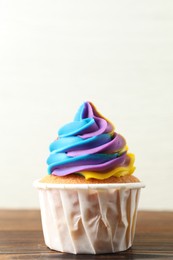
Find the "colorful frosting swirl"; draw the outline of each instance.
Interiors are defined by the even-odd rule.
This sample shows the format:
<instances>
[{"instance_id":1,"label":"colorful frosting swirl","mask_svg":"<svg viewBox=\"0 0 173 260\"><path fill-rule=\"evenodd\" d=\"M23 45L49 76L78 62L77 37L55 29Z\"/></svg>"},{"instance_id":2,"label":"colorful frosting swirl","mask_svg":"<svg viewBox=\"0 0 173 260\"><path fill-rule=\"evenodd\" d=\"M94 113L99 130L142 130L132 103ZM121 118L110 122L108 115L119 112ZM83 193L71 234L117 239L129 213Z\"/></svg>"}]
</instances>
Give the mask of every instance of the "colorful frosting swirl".
<instances>
[{"instance_id":1,"label":"colorful frosting swirl","mask_svg":"<svg viewBox=\"0 0 173 260\"><path fill-rule=\"evenodd\" d=\"M50 146L50 155L47 160L48 168L48 173L59 176L65 176L73 173L82 175L87 179L91 178L100 179L105 179L114 176L118 177L130 174L132 174L135 169L134 164L134 155L127 153L127 148L125 139L114 131L114 125L99 113L91 102L84 102L77 112L73 122L65 125L58 130L58 137Z\"/></svg>"}]
</instances>

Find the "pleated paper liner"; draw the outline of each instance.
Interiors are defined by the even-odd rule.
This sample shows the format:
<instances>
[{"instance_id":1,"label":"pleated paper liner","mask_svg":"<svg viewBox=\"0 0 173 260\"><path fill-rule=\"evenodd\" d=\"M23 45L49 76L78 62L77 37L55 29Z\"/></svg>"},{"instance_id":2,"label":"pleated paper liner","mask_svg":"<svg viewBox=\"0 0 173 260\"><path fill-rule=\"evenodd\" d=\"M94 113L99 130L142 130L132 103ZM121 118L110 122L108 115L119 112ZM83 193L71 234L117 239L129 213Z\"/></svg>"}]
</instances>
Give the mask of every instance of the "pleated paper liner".
<instances>
[{"instance_id":1,"label":"pleated paper liner","mask_svg":"<svg viewBox=\"0 0 173 260\"><path fill-rule=\"evenodd\" d=\"M42 224L45 242L46 245L51 249L63 252L78 254L91 254L112 253L126 250L131 247L134 239L137 213L140 191L144 186L144 184L140 182L136 183L94 184L54 184L42 183L38 180L34 182L34 186L38 189L41 212Z\"/></svg>"}]
</instances>

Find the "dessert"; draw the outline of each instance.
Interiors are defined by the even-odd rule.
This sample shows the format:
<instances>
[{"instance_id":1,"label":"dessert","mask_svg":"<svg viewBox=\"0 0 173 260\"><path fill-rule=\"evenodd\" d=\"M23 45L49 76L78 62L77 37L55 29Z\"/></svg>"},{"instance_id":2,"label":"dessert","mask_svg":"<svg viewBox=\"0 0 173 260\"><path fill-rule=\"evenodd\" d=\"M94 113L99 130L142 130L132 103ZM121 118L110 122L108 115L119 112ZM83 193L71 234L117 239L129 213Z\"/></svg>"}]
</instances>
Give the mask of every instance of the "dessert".
<instances>
[{"instance_id":1,"label":"dessert","mask_svg":"<svg viewBox=\"0 0 173 260\"><path fill-rule=\"evenodd\" d=\"M46 244L49 248L63 252L67 252L75 254L84 253L92 254L105 253L111 253L126 250L132 245L135 231L135 227L140 189L144 186L139 179L132 175L135 169L134 162L134 155L128 152L128 148L124 137L115 132L113 124L98 112L94 105L90 102L84 102L77 112L73 121L65 125L59 129L57 138L50 144L50 154L47 160L48 168L48 174L40 180L35 182L35 186L39 191L43 230Z\"/></svg>"}]
</instances>

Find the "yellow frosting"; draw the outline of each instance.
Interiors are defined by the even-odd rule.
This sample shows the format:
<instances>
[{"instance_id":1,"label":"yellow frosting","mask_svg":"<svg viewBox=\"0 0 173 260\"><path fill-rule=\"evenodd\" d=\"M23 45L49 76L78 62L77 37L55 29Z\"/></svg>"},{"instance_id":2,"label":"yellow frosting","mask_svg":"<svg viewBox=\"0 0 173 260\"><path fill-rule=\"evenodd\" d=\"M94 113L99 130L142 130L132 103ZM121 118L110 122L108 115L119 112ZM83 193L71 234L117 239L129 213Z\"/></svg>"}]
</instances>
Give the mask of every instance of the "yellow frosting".
<instances>
[{"instance_id":1,"label":"yellow frosting","mask_svg":"<svg viewBox=\"0 0 173 260\"><path fill-rule=\"evenodd\" d=\"M91 171L83 171L79 172L85 177L85 179L95 178L96 179L102 179L100 180L106 179L112 176L119 177L132 174L134 172L135 168L133 165L135 160L135 158L134 154L127 154L130 159L130 164L126 167L119 167L111 170L105 173L102 172L102 173Z\"/></svg>"}]
</instances>

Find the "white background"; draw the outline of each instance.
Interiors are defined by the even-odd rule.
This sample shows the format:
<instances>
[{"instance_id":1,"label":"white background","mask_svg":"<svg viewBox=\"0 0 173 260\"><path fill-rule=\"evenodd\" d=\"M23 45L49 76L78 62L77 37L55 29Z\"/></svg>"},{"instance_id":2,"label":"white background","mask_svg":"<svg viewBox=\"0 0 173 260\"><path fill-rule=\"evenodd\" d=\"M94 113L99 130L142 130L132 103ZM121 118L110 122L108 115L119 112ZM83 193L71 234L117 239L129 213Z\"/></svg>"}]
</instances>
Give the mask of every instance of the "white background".
<instances>
[{"instance_id":1,"label":"white background","mask_svg":"<svg viewBox=\"0 0 173 260\"><path fill-rule=\"evenodd\" d=\"M39 0L0 0L0 208L27 208L38 207L38 195L32 186L34 180L47 174L46 160L49 154L48 145L56 138L58 128L64 124L71 121L76 111L83 101L89 100L93 102L101 113L114 122L117 131L126 138L130 152L136 153L136 174L146 185L141 194L140 209L173 210L173 46L173 1L146 0L142 1L91 0L81 1L71 0L67 1L51 0L47 1Z\"/></svg>"}]
</instances>

